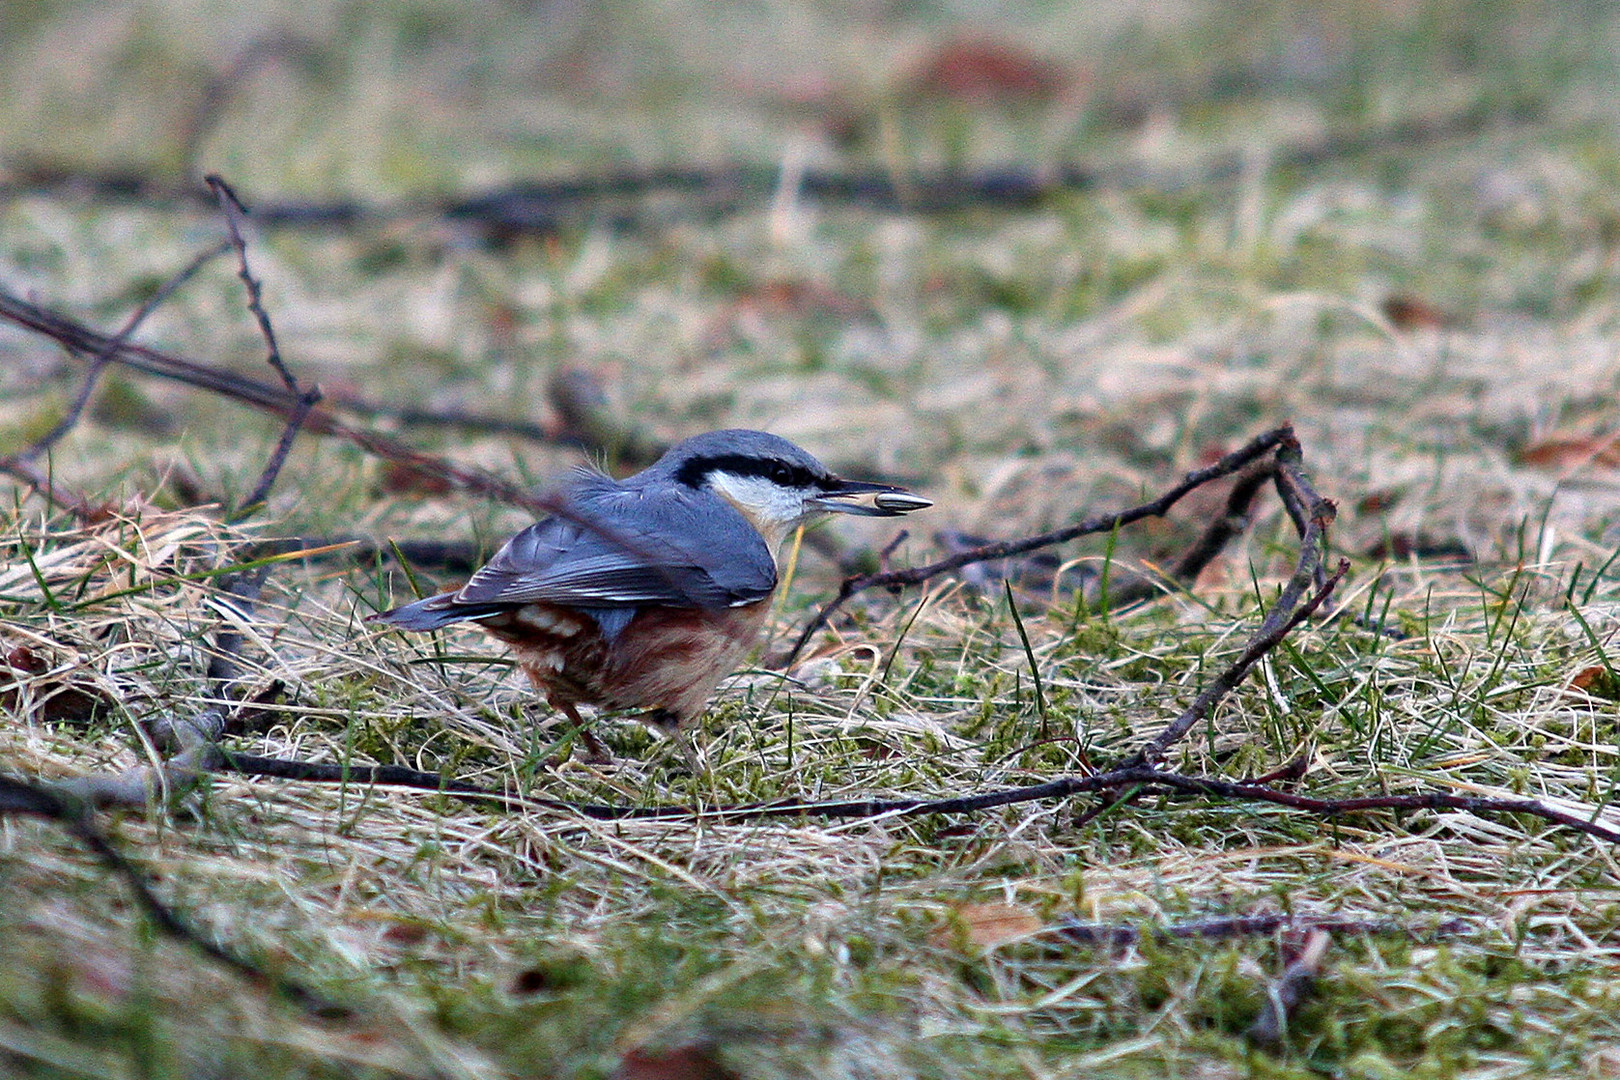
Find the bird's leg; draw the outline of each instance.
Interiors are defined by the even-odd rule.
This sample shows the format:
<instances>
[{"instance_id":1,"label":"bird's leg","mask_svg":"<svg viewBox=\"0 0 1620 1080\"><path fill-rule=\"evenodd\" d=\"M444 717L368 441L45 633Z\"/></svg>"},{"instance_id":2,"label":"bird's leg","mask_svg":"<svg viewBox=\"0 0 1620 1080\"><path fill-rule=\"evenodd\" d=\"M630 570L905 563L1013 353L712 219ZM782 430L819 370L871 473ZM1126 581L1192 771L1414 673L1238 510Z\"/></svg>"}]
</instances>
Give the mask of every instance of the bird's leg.
<instances>
[{"instance_id":1,"label":"bird's leg","mask_svg":"<svg viewBox=\"0 0 1620 1080\"><path fill-rule=\"evenodd\" d=\"M673 738L678 742L689 767L694 785L700 776L704 776L703 763L696 745L696 741L690 729L684 727L677 730Z\"/></svg>"},{"instance_id":2,"label":"bird's leg","mask_svg":"<svg viewBox=\"0 0 1620 1080\"><path fill-rule=\"evenodd\" d=\"M548 698L548 704L564 714L586 746L586 753L582 759L588 763L605 765L613 763L613 756L606 746L597 738L591 728L581 717L574 702Z\"/></svg>"},{"instance_id":3,"label":"bird's leg","mask_svg":"<svg viewBox=\"0 0 1620 1080\"><path fill-rule=\"evenodd\" d=\"M673 711L665 708L656 708L640 716L641 720L678 744L694 781L703 774L702 762L689 725L682 722L681 717Z\"/></svg>"}]
</instances>

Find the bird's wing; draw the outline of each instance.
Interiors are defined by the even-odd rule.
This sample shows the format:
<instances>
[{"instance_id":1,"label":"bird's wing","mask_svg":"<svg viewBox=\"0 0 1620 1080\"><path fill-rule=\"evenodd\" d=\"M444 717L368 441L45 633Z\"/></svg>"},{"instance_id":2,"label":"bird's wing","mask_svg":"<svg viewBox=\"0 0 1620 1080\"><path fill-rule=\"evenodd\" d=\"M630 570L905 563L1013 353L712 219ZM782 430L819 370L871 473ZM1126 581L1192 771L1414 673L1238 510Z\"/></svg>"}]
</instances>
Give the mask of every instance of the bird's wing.
<instances>
[{"instance_id":1,"label":"bird's wing","mask_svg":"<svg viewBox=\"0 0 1620 1080\"><path fill-rule=\"evenodd\" d=\"M602 478L582 481L569 495L567 513L543 520L517 534L455 594L454 605L545 601L579 607L612 608L665 605L717 608L741 605L768 597L776 583L776 563L762 536L728 503L712 493L681 488L626 488Z\"/></svg>"}]
</instances>

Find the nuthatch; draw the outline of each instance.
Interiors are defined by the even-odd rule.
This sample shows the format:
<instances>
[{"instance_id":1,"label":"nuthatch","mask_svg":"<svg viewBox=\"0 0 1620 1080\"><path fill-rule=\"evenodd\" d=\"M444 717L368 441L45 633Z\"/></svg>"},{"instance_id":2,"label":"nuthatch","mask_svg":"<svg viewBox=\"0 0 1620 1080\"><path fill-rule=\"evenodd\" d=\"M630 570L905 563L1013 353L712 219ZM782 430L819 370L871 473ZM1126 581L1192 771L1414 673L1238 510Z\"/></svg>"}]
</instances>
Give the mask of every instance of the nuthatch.
<instances>
[{"instance_id":1,"label":"nuthatch","mask_svg":"<svg viewBox=\"0 0 1620 1080\"><path fill-rule=\"evenodd\" d=\"M462 587L372 617L405 630L424 631L472 620L511 647L519 665L552 707L569 717L594 752L601 748L580 720L577 705L648 710L647 721L677 730L701 715L712 692L759 638L778 579L775 550L796 525L828 512L891 517L930 506L931 501L894 486L838 478L807 452L780 437L754 430L724 430L691 437L672 448L652 466L622 482L583 467L556 493L557 512L516 534Z\"/></svg>"}]
</instances>

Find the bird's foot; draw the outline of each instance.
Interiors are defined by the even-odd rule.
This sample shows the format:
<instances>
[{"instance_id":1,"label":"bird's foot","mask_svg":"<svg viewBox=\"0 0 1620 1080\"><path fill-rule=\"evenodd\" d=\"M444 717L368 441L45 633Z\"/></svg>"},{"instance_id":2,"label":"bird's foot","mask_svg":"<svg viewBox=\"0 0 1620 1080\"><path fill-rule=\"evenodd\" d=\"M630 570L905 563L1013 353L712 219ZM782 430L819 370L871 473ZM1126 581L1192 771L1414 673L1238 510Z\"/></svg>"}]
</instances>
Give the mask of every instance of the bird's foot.
<instances>
[{"instance_id":1,"label":"bird's foot","mask_svg":"<svg viewBox=\"0 0 1620 1080\"><path fill-rule=\"evenodd\" d=\"M582 762L593 765L610 765L614 763L614 756L604 743L587 727L581 727L577 731L585 747L585 752L579 756Z\"/></svg>"}]
</instances>

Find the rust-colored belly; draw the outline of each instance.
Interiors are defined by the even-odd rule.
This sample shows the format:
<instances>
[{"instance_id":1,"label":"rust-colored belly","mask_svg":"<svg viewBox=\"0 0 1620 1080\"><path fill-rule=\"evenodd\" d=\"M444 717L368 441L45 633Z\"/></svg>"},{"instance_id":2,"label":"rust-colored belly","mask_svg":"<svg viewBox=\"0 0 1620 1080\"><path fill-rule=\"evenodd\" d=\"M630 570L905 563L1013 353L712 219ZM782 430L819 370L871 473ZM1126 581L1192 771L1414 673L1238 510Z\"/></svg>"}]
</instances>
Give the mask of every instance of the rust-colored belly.
<instances>
[{"instance_id":1,"label":"rust-colored belly","mask_svg":"<svg viewBox=\"0 0 1620 1080\"><path fill-rule=\"evenodd\" d=\"M490 633L509 644L524 671L556 708L585 704L611 709L667 710L682 725L702 714L717 684L738 665L758 638L770 604L766 600L743 606L721 609L651 607L640 610L612 644L605 641L595 620L581 611L547 604L530 604L480 621Z\"/></svg>"}]
</instances>

